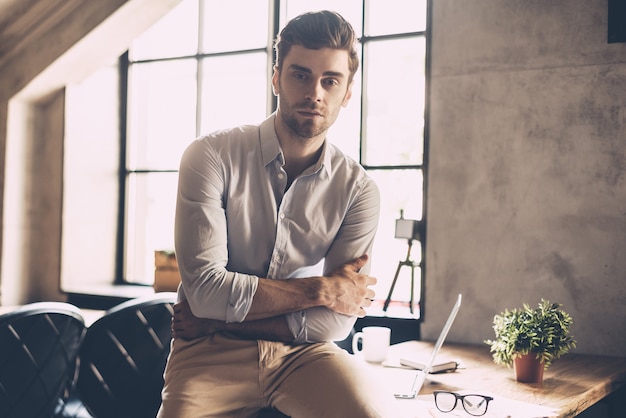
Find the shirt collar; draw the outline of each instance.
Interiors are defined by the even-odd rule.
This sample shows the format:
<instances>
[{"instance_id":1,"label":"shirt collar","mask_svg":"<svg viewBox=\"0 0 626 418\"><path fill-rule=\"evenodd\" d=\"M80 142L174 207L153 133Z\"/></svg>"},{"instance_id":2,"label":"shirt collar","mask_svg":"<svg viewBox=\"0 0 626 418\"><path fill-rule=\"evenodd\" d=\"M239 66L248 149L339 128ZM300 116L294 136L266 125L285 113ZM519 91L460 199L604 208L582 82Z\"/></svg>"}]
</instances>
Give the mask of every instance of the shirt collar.
<instances>
[{"instance_id":1,"label":"shirt collar","mask_svg":"<svg viewBox=\"0 0 626 418\"><path fill-rule=\"evenodd\" d=\"M314 166L311 172L317 172L323 169L329 179L332 173L331 152L330 145L327 138L326 138L322 146L322 152L319 159Z\"/></svg>"},{"instance_id":2,"label":"shirt collar","mask_svg":"<svg viewBox=\"0 0 626 418\"><path fill-rule=\"evenodd\" d=\"M261 123L260 128L260 143L263 163L265 167L276 159L280 161L281 165L284 164L284 157L280 148L280 145L275 131L274 124L276 113L272 113L268 118Z\"/></svg>"}]
</instances>

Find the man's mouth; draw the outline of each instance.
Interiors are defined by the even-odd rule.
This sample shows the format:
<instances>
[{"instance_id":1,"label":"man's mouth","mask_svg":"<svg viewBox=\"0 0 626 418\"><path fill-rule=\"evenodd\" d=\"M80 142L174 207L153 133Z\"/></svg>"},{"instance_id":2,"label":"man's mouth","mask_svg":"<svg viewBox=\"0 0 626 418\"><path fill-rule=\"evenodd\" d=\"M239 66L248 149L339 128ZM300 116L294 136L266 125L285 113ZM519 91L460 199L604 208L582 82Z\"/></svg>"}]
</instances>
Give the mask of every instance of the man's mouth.
<instances>
[{"instance_id":1,"label":"man's mouth","mask_svg":"<svg viewBox=\"0 0 626 418\"><path fill-rule=\"evenodd\" d=\"M300 109L302 110L298 110L298 113L303 116L308 117L319 117L323 116L320 112L309 110L311 109Z\"/></svg>"}]
</instances>

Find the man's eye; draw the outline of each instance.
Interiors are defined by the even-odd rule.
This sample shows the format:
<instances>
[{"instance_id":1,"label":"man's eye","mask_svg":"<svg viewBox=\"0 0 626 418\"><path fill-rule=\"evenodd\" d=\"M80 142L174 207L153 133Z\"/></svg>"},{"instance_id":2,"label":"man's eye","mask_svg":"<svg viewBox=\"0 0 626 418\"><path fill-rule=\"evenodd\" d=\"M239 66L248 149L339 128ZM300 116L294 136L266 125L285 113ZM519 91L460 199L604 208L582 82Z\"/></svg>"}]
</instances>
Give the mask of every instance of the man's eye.
<instances>
[{"instance_id":1,"label":"man's eye","mask_svg":"<svg viewBox=\"0 0 626 418\"><path fill-rule=\"evenodd\" d=\"M303 73L293 73L293 77L297 80L302 81L307 79L307 75Z\"/></svg>"},{"instance_id":2,"label":"man's eye","mask_svg":"<svg viewBox=\"0 0 626 418\"><path fill-rule=\"evenodd\" d=\"M338 80L334 79L326 79L324 82L325 85L330 86L332 87L337 86L340 84Z\"/></svg>"}]
</instances>

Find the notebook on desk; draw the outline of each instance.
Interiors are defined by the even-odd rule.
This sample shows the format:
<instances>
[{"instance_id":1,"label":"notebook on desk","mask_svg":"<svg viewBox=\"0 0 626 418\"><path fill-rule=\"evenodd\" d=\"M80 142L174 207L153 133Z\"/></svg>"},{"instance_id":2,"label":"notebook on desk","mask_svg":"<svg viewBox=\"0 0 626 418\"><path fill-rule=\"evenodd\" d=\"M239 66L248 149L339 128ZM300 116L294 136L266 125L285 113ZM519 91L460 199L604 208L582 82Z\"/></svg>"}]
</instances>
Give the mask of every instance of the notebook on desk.
<instances>
[{"instance_id":1,"label":"notebook on desk","mask_svg":"<svg viewBox=\"0 0 626 418\"><path fill-rule=\"evenodd\" d=\"M401 388L394 393L396 398L407 399L411 399L415 398L421 389L425 381L428 374L431 373L437 355L443 344L460 308L463 295L459 294L450 314L433 348L428 361L423 369L416 371L411 383L404 388Z\"/></svg>"},{"instance_id":2,"label":"notebook on desk","mask_svg":"<svg viewBox=\"0 0 626 418\"><path fill-rule=\"evenodd\" d=\"M459 361L455 360L448 359L444 360L437 359L436 363L432 365L430 372L432 374L440 373L449 372L455 371L460 365ZM423 370L426 368L426 363L423 359L416 357L407 356L400 359L399 365L410 369Z\"/></svg>"}]
</instances>

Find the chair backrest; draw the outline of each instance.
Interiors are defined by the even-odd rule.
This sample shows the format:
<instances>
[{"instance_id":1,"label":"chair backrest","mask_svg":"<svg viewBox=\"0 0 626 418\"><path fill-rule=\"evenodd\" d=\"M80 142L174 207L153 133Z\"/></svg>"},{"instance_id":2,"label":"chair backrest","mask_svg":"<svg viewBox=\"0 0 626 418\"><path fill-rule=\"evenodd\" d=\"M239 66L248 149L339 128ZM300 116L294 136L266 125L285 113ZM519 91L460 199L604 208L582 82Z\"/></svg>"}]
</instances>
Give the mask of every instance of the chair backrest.
<instances>
[{"instance_id":1,"label":"chair backrest","mask_svg":"<svg viewBox=\"0 0 626 418\"><path fill-rule=\"evenodd\" d=\"M77 386L80 399L89 412L97 418L124 417L140 418L147 417L154 418L161 403L161 391L163 387L163 374L170 349L172 306L176 300L176 292L162 292L143 298L134 299L123 303L108 311L88 328L80 353L80 369Z\"/></svg>"},{"instance_id":2,"label":"chair backrest","mask_svg":"<svg viewBox=\"0 0 626 418\"><path fill-rule=\"evenodd\" d=\"M84 320L78 308L70 304L59 302L38 302L22 306L17 310L0 315L0 418L31 418L51 417L61 400L67 397L72 385L75 381L77 356L85 330Z\"/></svg>"}]
</instances>

